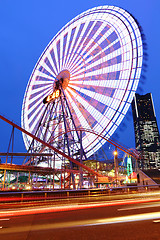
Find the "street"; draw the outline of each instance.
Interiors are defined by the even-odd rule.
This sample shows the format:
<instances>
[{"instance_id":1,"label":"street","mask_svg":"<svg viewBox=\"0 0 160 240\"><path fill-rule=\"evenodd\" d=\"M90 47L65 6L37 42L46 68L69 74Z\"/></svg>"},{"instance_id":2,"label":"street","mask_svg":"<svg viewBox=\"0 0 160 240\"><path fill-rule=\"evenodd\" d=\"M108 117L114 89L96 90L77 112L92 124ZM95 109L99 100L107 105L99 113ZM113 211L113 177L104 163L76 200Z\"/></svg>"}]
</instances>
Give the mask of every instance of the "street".
<instances>
[{"instance_id":1,"label":"street","mask_svg":"<svg viewBox=\"0 0 160 240\"><path fill-rule=\"evenodd\" d=\"M2 209L0 213L0 240L31 240L42 239L49 240L70 239L83 240L90 239L94 240L99 239L120 239L124 240L137 239L142 240L149 239L160 240L160 200L159 195L153 198L149 195L145 200L142 193L142 199L126 199L124 200L100 201L96 198L84 203L83 202L71 203L71 202L56 206L52 203L40 206L35 206L31 204L27 206L23 204L17 208L13 207Z\"/></svg>"}]
</instances>

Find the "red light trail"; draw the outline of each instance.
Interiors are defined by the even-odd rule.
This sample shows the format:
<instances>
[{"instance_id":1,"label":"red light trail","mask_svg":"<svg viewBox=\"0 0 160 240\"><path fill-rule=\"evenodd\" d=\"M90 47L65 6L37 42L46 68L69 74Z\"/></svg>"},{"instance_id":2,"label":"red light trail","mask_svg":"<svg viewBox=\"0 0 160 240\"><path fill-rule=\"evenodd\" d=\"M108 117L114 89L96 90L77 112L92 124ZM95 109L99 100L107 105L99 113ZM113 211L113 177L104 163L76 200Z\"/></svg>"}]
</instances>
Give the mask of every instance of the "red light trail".
<instances>
[{"instance_id":1,"label":"red light trail","mask_svg":"<svg viewBox=\"0 0 160 240\"><path fill-rule=\"evenodd\" d=\"M108 202L88 204L77 205L67 206L61 206L55 207L57 206L47 207L38 207L33 209L33 205L32 204L32 208L27 208L25 210L22 204L23 209L13 210L1 211L0 214L1 218L2 217L21 216L26 215L40 214L51 213L67 211L72 211L86 209L93 208L104 207L120 205L127 205L145 203L156 202L160 201L160 198L152 198L148 199L141 199L123 200L119 200L112 202Z\"/></svg>"}]
</instances>

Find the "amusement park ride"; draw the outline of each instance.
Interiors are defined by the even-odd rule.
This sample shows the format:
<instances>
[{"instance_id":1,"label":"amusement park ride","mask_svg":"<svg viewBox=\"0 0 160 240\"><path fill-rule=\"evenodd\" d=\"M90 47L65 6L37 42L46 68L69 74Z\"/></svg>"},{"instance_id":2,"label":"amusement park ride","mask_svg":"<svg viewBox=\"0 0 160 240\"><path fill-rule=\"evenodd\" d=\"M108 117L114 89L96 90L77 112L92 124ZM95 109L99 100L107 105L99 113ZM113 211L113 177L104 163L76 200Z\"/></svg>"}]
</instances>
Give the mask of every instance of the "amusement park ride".
<instances>
[{"instance_id":1,"label":"amusement park ride","mask_svg":"<svg viewBox=\"0 0 160 240\"><path fill-rule=\"evenodd\" d=\"M63 186L71 188L82 187L84 177L104 177L103 175L85 165L84 162L107 142L136 159L140 156L135 152L131 151L110 139L110 138L122 121L129 107L137 88L141 73L143 52L143 47L140 30L134 18L127 12L121 8L110 6L104 6L91 9L79 15L62 28L51 41L42 54L37 63L33 71L27 86L23 102L21 127L2 116L0 118L21 131L27 151L22 166L18 166L10 164L4 166L14 170L32 172L36 174L52 174L54 179L55 174L61 181ZM76 187L75 177L79 179ZM2 163L0 168L4 168Z\"/></svg>"}]
</instances>

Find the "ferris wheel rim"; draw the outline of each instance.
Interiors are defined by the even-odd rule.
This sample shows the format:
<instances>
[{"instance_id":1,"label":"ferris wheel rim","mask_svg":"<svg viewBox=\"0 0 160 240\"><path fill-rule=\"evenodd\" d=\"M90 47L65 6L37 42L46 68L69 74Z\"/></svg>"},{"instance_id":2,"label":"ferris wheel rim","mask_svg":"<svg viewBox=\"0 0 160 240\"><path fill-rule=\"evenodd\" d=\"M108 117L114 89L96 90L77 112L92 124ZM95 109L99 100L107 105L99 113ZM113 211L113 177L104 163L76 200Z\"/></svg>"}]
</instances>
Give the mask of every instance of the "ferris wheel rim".
<instances>
[{"instance_id":1,"label":"ferris wheel rim","mask_svg":"<svg viewBox=\"0 0 160 240\"><path fill-rule=\"evenodd\" d=\"M125 12L125 17L126 19L129 15L130 21L134 20L131 15L128 14L127 12L121 9L121 13L118 13L118 12L120 8L115 7L111 6L110 7L106 6L102 7L99 7L91 9L79 15L72 20L63 27L55 36L49 43L40 57L31 75L27 88L24 99L22 110L22 126L25 126L25 117L26 117L24 113L25 103L29 89L35 73L40 65L42 65L40 63L44 60L46 52L50 49L54 41L56 41L57 37L61 34L64 36L63 32L71 26L74 25L76 28L76 23L79 19L86 18L84 17L93 15L92 16L97 14L101 11L108 14L113 14L113 10L114 12L115 10L116 14L124 15ZM142 57L143 53L142 44L140 36L140 32L138 28L137 27L137 31L135 34L135 40L134 44L137 43L136 34L139 34L139 53L137 50L137 54L139 54L141 58L141 64L140 62L139 64L137 59L137 65L140 64L138 68L139 72L139 74L137 78L136 85L138 85L138 81L140 77L140 73L142 65ZM72 87L71 87L70 91L66 90L66 95L69 101L72 95L75 99L77 97L80 102L81 97L82 96L80 96L74 92L75 91L79 91L78 86L74 87L74 91L73 90L73 82L76 80L73 80L69 82L72 83ZM135 91L137 86L134 86L134 83L132 83L132 88L130 88L130 92L133 93L131 98L129 95L128 98L130 97L130 103ZM116 108L118 109L122 108L122 103L124 103L124 98L127 98L126 97L125 93L119 102L119 106ZM86 90L80 90L84 93L82 94L87 94L91 97L91 93L90 91L85 89ZM114 111L114 114L112 114L112 119L110 119L110 123L115 117L119 117L117 115L117 111ZM85 72L84 75L85 76L89 77L88 66L85 66L87 74ZM102 126L101 129L101 133L105 131L106 127ZM94 98L98 98L100 94L94 93ZM74 103L72 101L72 107L76 109L73 109L78 112L78 110L75 106L73 107ZM84 101L83 100L83 105L84 107L88 106L86 102ZM128 88L129 84L131 85L131 81L128 81L126 88ZM128 111L129 104L124 111L124 116L127 109ZM128 79L131 80L131 75L134 73L130 72L130 75ZM101 117L102 113L100 116L102 120L106 119L107 121L107 117L105 118ZM70 57L66 57L68 63L72 61L67 59ZM105 134L109 137L113 134ZM132 54L134 54L133 49L133 45L132 47ZM114 32L116 35L116 30L114 27ZM74 66L72 66L72 68L75 72ZM94 79L91 84L96 84L95 82L93 83ZM94 85L92 85L92 88L95 89ZM75 59L74 55L71 59ZM108 100L112 101L108 96ZM116 124L116 119L114 122L115 126ZM79 62L83 61L80 58ZM94 21L98 22L99 18L97 21L97 19ZM133 57L132 59L132 66L133 64ZM136 73L136 66L135 68L135 75ZM101 82L105 81L103 78ZM95 26L96 24L97 23L92 24ZM79 70L79 73L81 73L81 70ZM93 139L93 143L95 140L97 139ZM76 30L77 30L78 33L78 26ZM68 35L71 34L72 33L68 33ZM61 69L62 71L66 69ZM91 64L94 66L94 63ZM99 144L99 141L96 143ZM84 76L84 80L85 82L85 78ZM132 76L132 80L133 82L133 78ZM89 18L88 23L90 20ZM130 42L133 44L132 41ZM91 17L91 20L93 20ZM71 57L71 52L70 55ZM135 65L135 60L134 63ZM107 104L107 99L106 102ZM79 115L80 117L80 112Z\"/></svg>"}]
</instances>

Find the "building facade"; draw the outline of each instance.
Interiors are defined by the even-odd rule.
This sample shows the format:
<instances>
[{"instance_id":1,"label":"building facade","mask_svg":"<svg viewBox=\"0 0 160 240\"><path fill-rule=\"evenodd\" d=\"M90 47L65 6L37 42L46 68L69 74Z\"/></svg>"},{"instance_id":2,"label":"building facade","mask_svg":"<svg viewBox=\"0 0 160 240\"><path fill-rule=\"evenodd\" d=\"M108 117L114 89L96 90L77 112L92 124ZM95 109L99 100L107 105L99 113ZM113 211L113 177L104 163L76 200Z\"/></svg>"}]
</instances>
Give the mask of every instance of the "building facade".
<instances>
[{"instance_id":1,"label":"building facade","mask_svg":"<svg viewBox=\"0 0 160 240\"><path fill-rule=\"evenodd\" d=\"M135 96L132 102L132 109L134 125L136 149L141 152L141 158L139 167L142 169L160 169L160 140L158 127L155 112L153 101L151 93L148 93L144 95L135 94Z\"/></svg>"}]
</instances>

